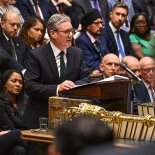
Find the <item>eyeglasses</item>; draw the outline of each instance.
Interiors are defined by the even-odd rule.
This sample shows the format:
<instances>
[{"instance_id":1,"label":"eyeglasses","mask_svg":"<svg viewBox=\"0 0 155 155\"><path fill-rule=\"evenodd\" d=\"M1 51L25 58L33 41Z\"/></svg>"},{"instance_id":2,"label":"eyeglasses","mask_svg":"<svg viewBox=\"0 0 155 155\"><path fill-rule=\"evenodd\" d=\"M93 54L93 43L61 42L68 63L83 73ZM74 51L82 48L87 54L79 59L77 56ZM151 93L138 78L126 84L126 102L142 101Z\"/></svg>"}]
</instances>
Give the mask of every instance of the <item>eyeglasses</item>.
<instances>
[{"instance_id":1,"label":"eyeglasses","mask_svg":"<svg viewBox=\"0 0 155 155\"><path fill-rule=\"evenodd\" d=\"M65 30L63 31L57 30L57 32L61 32L65 34L65 36L69 36L70 34L74 34L75 32L75 30L73 29L69 29L71 30Z\"/></svg>"},{"instance_id":2,"label":"eyeglasses","mask_svg":"<svg viewBox=\"0 0 155 155\"><path fill-rule=\"evenodd\" d=\"M99 24L103 25L103 22L101 21L99 22L94 22L92 23L98 26Z\"/></svg>"},{"instance_id":3,"label":"eyeglasses","mask_svg":"<svg viewBox=\"0 0 155 155\"><path fill-rule=\"evenodd\" d=\"M142 69L145 73L149 73L151 70L154 74L155 72L155 67L151 67L153 68L148 68Z\"/></svg>"}]
</instances>

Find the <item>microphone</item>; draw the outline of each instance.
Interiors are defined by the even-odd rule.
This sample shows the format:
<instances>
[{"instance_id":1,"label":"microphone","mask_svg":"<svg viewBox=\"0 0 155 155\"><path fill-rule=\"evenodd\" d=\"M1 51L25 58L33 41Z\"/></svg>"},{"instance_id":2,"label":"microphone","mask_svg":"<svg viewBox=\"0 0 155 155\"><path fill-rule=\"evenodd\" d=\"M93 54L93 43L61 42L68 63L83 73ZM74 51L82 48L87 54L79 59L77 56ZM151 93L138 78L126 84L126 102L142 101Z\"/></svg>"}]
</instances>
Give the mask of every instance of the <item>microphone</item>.
<instances>
[{"instance_id":1,"label":"microphone","mask_svg":"<svg viewBox=\"0 0 155 155\"><path fill-rule=\"evenodd\" d=\"M127 71L133 78L134 79L135 79L140 82L142 80L137 76L136 76L134 72L129 69L124 63L120 63L120 67Z\"/></svg>"}]
</instances>

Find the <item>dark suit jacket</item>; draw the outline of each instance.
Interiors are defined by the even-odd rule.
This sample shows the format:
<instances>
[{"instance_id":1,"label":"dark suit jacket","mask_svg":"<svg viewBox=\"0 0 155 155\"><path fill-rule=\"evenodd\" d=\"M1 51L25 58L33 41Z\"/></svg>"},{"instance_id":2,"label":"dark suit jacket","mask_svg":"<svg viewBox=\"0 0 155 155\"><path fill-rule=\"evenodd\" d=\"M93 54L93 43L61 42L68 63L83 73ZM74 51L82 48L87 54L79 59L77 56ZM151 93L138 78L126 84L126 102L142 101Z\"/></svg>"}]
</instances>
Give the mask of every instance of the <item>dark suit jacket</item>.
<instances>
[{"instance_id":1,"label":"dark suit jacket","mask_svg":"<svg viewBox=\"0 0 155 155\"><path fill-rule=\"evenodd\" d=\"M35 11L33 7L31 2L29 1L31 0L19 0L17 1L15 6L20 10L21 14L25 20L28 16L30 16L35 15ZM39 0L39 6L42 12L44 19L44 20L46 24L49 19L51 15L50 14L48 8L49 10L48 5L48 1L46 0Z\"/></svg>"},{"instance_id":2,"label":"dark suit jacket","mask_svg":"<svg viewBox=\"0 0 155 155\"><path fill-rule=\"evenodd\" d=\"M73 26L75 29L78 28L82 15L83 17L83 12L81 11L83 11L82 7L75 2L74 1L70 3L73 5L71 7L64 4L61 4L61 6L65 14L69 16L71 18L71 22ZM49 10L51 15L58 13L58 12L55 6L54 5L51 0L49 2Z\"/></svg>"},{"instance_id":3,"label":"dark suit jacket","mask_svg":"<svg viewBox=\"0 0 155 155\"><path fill-rule=\"evenodd\" d=\"M134 87L135 94L138 99L140 102L141 103L146 103L151 102L150 95L149 97L148 91L143 82L143 81L139 84L135 84Z\"/></svg>"},{"instance_id":4,"label":"dark suit jacket","mask_svg":"<svg viewBox=\"0 0 155 155\"><path fill-rule=\"evenodd\" d=\"M81 35L75 40L77 47L81 48L83 52L83 56L84 60L88 67L92 69L93 70L100 70L99 68L99 64L100 64L102 60L100 54L96 49L94 45L91 41L86 32L81 32ZM104 36L102 34L100 37L99 35L98 41L99 39L99 43L100 51L102 56L106 55L109 51L107 46L107 42Z\"/></svg>"},{"instance_id":5,"label":"dark suit jacket","mask_svg":"<svg viewBox=\"0 0 155 155\"><path fill-rule=\"evenodd\" d=\"M116 54L118 57L119 55L119 53L116 41L115 40L113 33L109 25L107 25L104 29L103 33L107 41L108 46L109 50L109 52ZM133 51L132 51L130 42L128 33L125 31L121 29L120 28L120 33L124 47L125 53L127 55L133 55Z\"/></svg>"},{"instance_id":6,"label":"dark suit jacket","mask_svg":"<svg viewBox=\"0 0 155 155\"><path fill-rule=\"evenodd\" d=\"M132 0L133 5L135 13L142 12L144 12L149 18L149 15L146 4L145 5L145 0Z\"/></svg>"},{"instance_id":7,"label":"dark suit jacket","mask_svg":"<svg viewBox=\"0 0 155 155\"><path fill-rule=\"evenodd\" d=\"M20 71L23 69L24 69L24 64L25 66L24 62L27 54L27 47L19 38L15 37L12 38L12 40L14 44L16 51L18 61L17 63L15 59L14 59L13 58L11 46L10 46L3 33L2 32L1 28L0 31L0 50L1 48L0 52L2 52L1 55L4 55L5 52L6 57L9 59L13 59L13 60L9 61L8 59L8 62L10 65L8 65L12 67L10 68L16 69Z\"/></svg>"},{"instance_id":8,"label":"dark suit jacket","mask_svg":"<svg viewBox=\"0 0 155 155\"><path fill-rule=\"evenodd\" d=\"M10 102L7 100L1 98L0 101L0 131L8 130L19 129L23 129L26 127L22 124L21 120L17 118L17 117L13 115L13 113L11 109Z\"/></svg>"},{"instance_id":9,"label":"dark suit jacket","mask_svg":"<svg viewBox=\"0 0 155 155\"><path fill-rule=\"evenodd\" d=\"M42 116L45 117L49 116L48 115L48 98L51 96L55 96L56 94L57 87L60 82L59 80L59 76L57 67L54 55L51 47L50 44L47 44L31 51L29 55L26 68L27 70L25 74L26 85L26 89L28 96L29 94L29 99L24 115L24 124L25 124L30 128L38 128L39 126L38 118ZM84 63L82 57L82 51L79 49L75 47L71 47L67 49L67 75L66 79L77 83L78 84L82 83L87 78L89 74L88 69Z\"/></svg>"},{"instance_id":10,"label":"dark suit jacket","mask_svg":"<svg viewBox=\"0 0 155 155\"><path fill-rule=\"evenodd\" d=\"M103 18L105 19L106 23L109 21L109 6L107 0L98 0L102 15ZM73 0L82 7L83 11L83 15L88 12L88 11L92 9L92 7L90 1L91 0Z\"/></svg>"}]
</instances>

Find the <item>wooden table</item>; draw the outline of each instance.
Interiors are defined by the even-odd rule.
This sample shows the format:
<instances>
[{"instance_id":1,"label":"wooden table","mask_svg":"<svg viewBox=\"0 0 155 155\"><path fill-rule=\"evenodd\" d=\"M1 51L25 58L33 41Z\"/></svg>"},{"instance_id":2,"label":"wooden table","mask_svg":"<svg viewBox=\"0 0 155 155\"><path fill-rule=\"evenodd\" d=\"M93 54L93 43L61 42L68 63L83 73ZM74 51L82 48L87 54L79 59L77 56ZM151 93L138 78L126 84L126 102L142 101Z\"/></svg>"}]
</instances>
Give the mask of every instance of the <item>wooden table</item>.
<instances>
[{"instance_id":1,"label":"wooden table","mask_svg":"<svg viewBox=\"0 0 155 155\"><path fill-rule=\"evenodd\" d=\"M29 141L42 142L46 143L50 143L53 142L54 138L55 138L54 133L54 132L55 131L49 130L45 133L41 133L40 134L39 129L33 129L29 130L23 130L21 133L22 140L23 139Z\"/></svg>"},{"instance_id":2,"label":"wooden table","mask_svg":"<svg viewBox=\"0 0 155 155\"><path fill-rule=\"evenodd\" d=\"M32 130L25 130L21 132L21 135L22 139L29 141L41 142L46 143L51 143L53 142L55 138L54 133L54 131L50 130L49 130L45 133L41 133L40 134L39 129L34 129ZM124 149L122 148L132 148L136 147L139 143L139 142L134 140L120 139L116 139L114 143L114 146Z\"/></svg>"}]
</instances>

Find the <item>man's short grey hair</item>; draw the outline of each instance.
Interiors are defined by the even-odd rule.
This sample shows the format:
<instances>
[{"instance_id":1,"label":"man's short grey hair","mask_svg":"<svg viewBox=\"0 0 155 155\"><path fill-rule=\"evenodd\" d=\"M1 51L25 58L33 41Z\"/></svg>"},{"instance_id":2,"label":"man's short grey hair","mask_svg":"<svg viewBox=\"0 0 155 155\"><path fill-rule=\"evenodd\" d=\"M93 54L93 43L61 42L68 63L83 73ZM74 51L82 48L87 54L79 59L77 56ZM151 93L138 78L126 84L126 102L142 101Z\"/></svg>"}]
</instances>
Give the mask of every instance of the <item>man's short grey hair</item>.
<instances>
[{"instance_id":1,"label":"man's short grey hair","mask_svg":"<svg viewBox=\"0 0 155 155\"><path fill-rule=\"evenodd\" d=\"M63 14L56 14L52 15L47 24L47 30L49 35L50 30L57 30L59 25L64 22L71 22L71 21L70 17Z\"/></svg>"}]
</instances>

